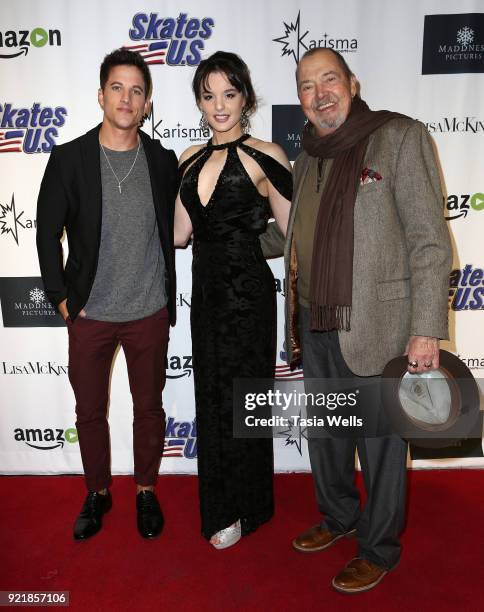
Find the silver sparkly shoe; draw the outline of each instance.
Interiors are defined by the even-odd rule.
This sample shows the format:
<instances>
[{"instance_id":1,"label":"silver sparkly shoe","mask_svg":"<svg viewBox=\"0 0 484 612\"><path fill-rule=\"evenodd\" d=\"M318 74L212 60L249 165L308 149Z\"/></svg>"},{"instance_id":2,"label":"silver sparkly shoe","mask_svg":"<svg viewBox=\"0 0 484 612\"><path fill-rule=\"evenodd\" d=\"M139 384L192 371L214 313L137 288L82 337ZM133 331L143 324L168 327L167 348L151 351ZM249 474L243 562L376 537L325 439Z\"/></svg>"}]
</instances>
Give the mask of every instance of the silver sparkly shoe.
<instances>
[{"instance_id":1,"label":"silver sparkly shoe","mask_svg":"<svg viewBox=\"0 0 484 612\"><path fill-rule=\"evenodd\" d=\"M212 536L210 543L217 549L224 549L229 547L233 545L238 542L241 538L241 528L240 519L237 522L230 526L226 528L221 530Z\"/></svg>"}]
</instances>

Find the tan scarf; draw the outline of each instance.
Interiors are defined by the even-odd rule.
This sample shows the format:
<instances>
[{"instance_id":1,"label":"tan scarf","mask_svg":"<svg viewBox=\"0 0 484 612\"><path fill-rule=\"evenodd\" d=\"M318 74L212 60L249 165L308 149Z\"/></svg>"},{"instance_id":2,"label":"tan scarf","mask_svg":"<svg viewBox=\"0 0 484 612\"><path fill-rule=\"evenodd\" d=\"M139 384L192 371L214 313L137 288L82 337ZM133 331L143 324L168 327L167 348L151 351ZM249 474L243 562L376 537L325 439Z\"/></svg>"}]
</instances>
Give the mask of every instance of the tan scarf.
<instances>
[{"instance_id":1,"label":"tan scarf","mask_svg":"<svg viewBox=\"0 0 484 612\"><path fill-rule=\"evenodd\" d=\"M321 199L314 235L309 297L311 309L311 330L328 331L335 329L349 331L352 303L354 219L354 205L363 167L364 158L370 134L390 120L404 115L384 110L380 111L371 111L367 105L359 96L355 96L352 101L350 112L345 122L333 132L323 138L313 134L312 126L309 122L304 129L302 142L304 150L313 157L334 159Z\"/></svg>"}]
</instances>

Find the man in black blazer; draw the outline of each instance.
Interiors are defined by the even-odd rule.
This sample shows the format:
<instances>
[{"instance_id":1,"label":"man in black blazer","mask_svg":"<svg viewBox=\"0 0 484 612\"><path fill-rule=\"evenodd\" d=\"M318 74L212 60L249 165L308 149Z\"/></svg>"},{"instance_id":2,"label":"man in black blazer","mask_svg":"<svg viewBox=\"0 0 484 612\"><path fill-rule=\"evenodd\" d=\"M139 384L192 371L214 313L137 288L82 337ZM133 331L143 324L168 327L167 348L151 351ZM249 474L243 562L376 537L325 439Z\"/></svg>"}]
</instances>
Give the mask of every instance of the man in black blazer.
<instances>
[{"instance_id":1,"label":"man in black blazer","mask_svg":"<svg viewBox=\"0 0 484 612\"><path fill-rule=\"evenodd\" d=\"M170 324L175 323L175 276L173 238L173 221L178 172L176 156L138 129L150 108L151 76L148 67L139 54L121 48L106 56L101 66L98 99L103 112L102 124L73 141L53 148L40 188L37 213L37 246L41 271L46 293L66 321L69 335L69 377L76 399L76 423L88 494L74 528L74 538L81 541L100 531L103 514L111 508L109 433L107 418L110 372L116 348L120 343L125 353L134 412L133 427L134 476L137 487L137 522L140 535L148 538L158 536L163 526L163 517L154 490L161 456L165 424L161 395L165 380L165 361ZM65 228L70 253L64 268L62 242Z\"/></svg>"}]
</instances>

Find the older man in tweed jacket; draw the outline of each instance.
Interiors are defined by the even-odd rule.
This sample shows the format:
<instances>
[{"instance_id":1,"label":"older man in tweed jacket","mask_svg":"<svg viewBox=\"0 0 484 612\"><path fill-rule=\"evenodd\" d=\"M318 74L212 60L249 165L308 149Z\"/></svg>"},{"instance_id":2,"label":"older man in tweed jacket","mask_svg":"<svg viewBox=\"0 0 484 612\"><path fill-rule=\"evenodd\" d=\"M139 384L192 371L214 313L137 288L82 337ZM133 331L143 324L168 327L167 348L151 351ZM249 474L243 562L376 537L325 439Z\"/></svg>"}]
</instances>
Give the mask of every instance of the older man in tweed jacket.
<instances>
[{"instance_id":1,"label":"older man in tweed jacket","mask_svg":"<svg viewBox=\"0 0 484 612\"><path fill-rule=\"evenodd\" d=\"M298 97L308 121L303 137L303 149L294 166L294 196L284 250L286 269L286 348L292 364L302 356L305 379L379 376L388 361L404 353L408 356L409 372L416 373L439 367L439 339L447 339L447 298L451 256L449 236L442 212L442 195L438 169L429 135L422 124L407 117L386 111L372 112L356 93L357 82L342 56L330 49L312 49L303 56L297 68ZM373 588L398 564L400 556L399 535L404 522L407 443L395 434L369 438L309 438L309 452L319 508L325 519L293 540L294 548L302 552L322 551L342 537L356 532L359 553L331 582L342 593L356 593ZM363 510L354 481L355 450L357 449L369 498ZM277 254L277 240L269 234L261 239L266 255Z\"/></svg>"}]
</instances>

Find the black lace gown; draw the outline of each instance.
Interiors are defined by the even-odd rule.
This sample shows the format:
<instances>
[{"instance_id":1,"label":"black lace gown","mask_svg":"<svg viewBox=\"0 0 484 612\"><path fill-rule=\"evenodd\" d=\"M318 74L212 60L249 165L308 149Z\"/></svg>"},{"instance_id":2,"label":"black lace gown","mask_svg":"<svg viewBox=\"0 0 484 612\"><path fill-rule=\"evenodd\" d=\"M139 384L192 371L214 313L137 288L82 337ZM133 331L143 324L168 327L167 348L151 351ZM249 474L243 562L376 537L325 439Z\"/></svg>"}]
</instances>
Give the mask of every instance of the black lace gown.
<instances>
[{"instance_id":1,"label":"black lace gown","mask_svg":"<svg viewBox=\"0 0 484 612\"><path fill-rule=\"evenodd\" d=\"M273 448L271 439L242 439L233 437L233 378L272 378L274 373L275 351L275 285L272 273L263 256L258 236L265 231L271 212L268 199L260 195L239 158L239 148L256 161L274 186L281 194L290 200L292 188L291 176L288 170L271 157L242 143L250 136L245 135L235 141L222 145L209 144L183 163L180 169L183 176L180 192L181 199L191 219L194 234L192 276L191 326L198 442L198 470L202 534L208 539L217 532L240 519L244 535L254 530L273 515ZM209 202L203 207L198 194L198 178L201 170L213 151L227 148L227 157Z\"/></svg>"}]
</instances>

